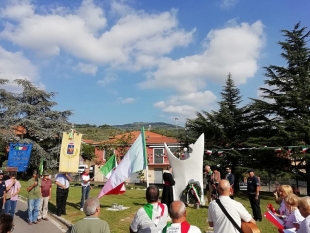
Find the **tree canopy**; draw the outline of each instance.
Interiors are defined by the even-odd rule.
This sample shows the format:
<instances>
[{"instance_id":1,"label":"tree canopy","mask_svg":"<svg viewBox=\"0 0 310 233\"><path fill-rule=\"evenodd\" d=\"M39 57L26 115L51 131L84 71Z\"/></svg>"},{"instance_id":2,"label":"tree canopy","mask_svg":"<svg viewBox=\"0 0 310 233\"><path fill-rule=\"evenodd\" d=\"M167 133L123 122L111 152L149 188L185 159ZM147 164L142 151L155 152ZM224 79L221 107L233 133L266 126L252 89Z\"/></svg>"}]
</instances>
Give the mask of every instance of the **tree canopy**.
<instances>
[{"instance_id":1,"label":"tree canopy","mask_svg":"<svg viewBox=\"0 0 310 233\"><path fill-rule=\"evenodd\" d=\"M30 166L38 166L41 158L43 156L46 168L54 168L58 166L57 162L59 154L62 132L70 129L70 125L67 118L72 115L72 111L68 110L64 111L57 111L52 109L58 104L53 99L56 93L42 90L27 80L21 79L17 79L11 82L8 80L0 79L0 84L2 88L0 90L0 131L2 140L6 143L32 143L33 145L30 162ZM12 85L18 88L21 92L11 92L5 89L6 84ZM21 130L19 136L16 134L16 130Z\"/></svg>"}]
</instances>

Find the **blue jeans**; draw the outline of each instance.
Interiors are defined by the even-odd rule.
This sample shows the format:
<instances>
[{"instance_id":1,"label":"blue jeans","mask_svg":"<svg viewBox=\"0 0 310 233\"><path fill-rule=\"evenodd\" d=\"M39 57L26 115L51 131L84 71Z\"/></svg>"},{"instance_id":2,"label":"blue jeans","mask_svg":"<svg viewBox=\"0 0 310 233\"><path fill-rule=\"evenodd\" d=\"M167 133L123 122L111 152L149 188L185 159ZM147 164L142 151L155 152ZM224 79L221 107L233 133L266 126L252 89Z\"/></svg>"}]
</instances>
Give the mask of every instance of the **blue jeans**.
<instances>
[{"instance_id":1,"label":"blue jeans","mask_svg":"<svg viewBox=\"0 0 310 233\"><path fill-rule=\"evenodd\" d=\"M82 186L82 195L81 199L80 208L83 208L84 204L84 201L88 199L89 197L90 187L89 185L87 186Z\"/></svg>"},{"instance_id":2,"label":"blue jeans","mask_svg":"<svg viewBox=\"0 0 310 233\"><path fill-rule=\"evenodd\" d=\"M38 217L39 208L40 202L40 198L36 199L28 199L28 216L29 222L36 222Z\"/></svg>"},{"instance_id":3,"label":"blue jeans","mask_svg":"<svg viewBox=\"0 0 310 233\"><path fill-rule=\"evenodd\" d=\"M14 216L17 203L17 200L13 200L9 199L7 201L6 199L4 211L6 214L10 214L13 218Z\"/></svg>"}]
</instances>

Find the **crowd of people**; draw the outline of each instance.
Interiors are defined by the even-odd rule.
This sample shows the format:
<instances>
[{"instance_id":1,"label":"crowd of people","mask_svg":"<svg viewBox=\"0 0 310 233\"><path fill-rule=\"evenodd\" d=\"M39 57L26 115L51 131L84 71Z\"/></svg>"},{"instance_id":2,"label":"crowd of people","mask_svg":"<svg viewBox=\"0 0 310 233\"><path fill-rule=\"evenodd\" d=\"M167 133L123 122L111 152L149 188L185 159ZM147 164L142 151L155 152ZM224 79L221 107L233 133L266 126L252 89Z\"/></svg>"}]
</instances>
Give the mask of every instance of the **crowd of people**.
<instances>
[{"instance_id":1,"label":"crowd of people","mask_svg":"<svg viewBox=\"0 0 310 233\"><path fill-rule=\"evenodd\" d=\"M255 176L253 168L248 170L247 187L247 192L252 211L252 216L241 203L234 200L234 186L235 178L230 167L226 167L226 174L222 177L217 168L213 169L208 165L205 168L204 176L206 184L205 188L207 196L206 200L208 207L207 221L209 226L213 228L214 233L231 232L241 232L242 222L250 224L256 225L256 222L262 221L262 216L260 204L260 180ZM154 185L147 187L145 195L147 203L140 208L136 213L130 225L129 230L130 233L141 233L146 232L153 233L202 233L199 228L187 222L186 205L181 201L173 199L173 187L175 184L171 169L169 166L163 174L164 184L160 202L160 192L158 187ZM283 220L283 227L288 229L295 228L297 233L310 233L310 197L299 197L299 193L289 185L278 185L274 191L275 203L279 204L279 208L274 209L269 206L267 207L274 215ZM81 195L80 210L84 212L86 216L71 227L71 233L110 233L110 229L107 222L99 218L100 212L100 202L98 198L89 198L89 192L91 189L89 171L87 168L81 176ZM32 177L27 182L28 200L28 225L36 224L42 220L47 221L48 203L51 196L52 181L50 179L50 175L45 171L41 178L35 170ZM0 215L0 233L5 233L12 232L14 228L14 216L19 193L21 188L20 182L16 178L15 173L9 173L9 179L3 180L4 173L0 169L0 205L4 206L4 213ZM66 214L66 203L72 178L70 174L65 173L61 173L56 176L56 183L57 187L56 194L57 215Z\"/></svg>"}]
</instances>

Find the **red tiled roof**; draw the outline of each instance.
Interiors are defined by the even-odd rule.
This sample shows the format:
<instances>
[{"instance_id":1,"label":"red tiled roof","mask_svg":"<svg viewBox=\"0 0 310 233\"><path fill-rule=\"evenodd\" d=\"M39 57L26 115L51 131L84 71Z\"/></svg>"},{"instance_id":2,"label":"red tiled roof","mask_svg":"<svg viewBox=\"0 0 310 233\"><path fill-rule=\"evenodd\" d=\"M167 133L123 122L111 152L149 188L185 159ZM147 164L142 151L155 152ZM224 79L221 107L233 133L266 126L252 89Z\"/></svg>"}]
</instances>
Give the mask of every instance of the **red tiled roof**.
<instances>
[{"instance_id":1,"label":"red tiled roof","mask_svg":"<svg viewBox=\"0 0 310 233\"><path fill-rule=\"evenodd\" d=\"M145 131L145 134L146 144L163 144L164 142L167 143L171 144L172 143L179 143L177 139L172 137L165 136L160 134L149 131ZM133 143L140 134L142 132L138 131L133 131L128 133L117 135L109 140L98 142L89 142L92 144L98 144L110 141L111 142L112 142L117 139L124 137L126 138L127 136L131 135L132 138L129 143ZM83 139L83 140L85 143L87 139Z\"/></svg>"}]
</instances>

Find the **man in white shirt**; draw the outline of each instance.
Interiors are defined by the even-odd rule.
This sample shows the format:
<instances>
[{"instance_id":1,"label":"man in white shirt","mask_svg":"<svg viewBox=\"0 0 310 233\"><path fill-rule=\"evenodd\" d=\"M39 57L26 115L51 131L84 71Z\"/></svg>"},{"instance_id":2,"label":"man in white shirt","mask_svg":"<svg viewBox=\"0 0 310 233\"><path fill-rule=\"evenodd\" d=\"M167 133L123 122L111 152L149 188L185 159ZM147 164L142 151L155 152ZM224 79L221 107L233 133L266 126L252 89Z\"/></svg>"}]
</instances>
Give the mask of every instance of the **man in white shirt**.
<instances>
[{"instance_id":1,"label":"man in white shirt","mask_svg":"<svg viewBox=\"0 0 310 233\"><path fill-rule=\"evenodd\" d=\"M85 168L83 173L81 177L81 181L82 193L80 205L80 211L83 211L84 202L89 198L89 193L91 188L90 183L91 179L92 180L89 175L89 168Z\"/></svg>"},{"instance_id":2,"label":"man in white shirt","mask_svg":"<svg viewBox=\"0 0 310 233\"><path fill-rule=\"evenodd\" d=\"M166 205L162 203L158 202L159 196L159 188L154 185L150 185L146 191L146 197L147 203L143 207L138 210L130 226L129 232L132 233L138 232L139 233L157 233L165 227L167 223L168 213L168 209Z\"/></svg>"},{"instance_id":3,"label":"man in white shirt","mask_svg":"<svg viewBox=\"0 0 310 233\"><path fill-rule=\"evenodd\" d=\"M180 201L175 201L170 205L169 212L172 222L173 223L168 223L166 226L160 233L201 233L201 230L197 227L189 224L186 220L186 208L184 203Z\"/></svg>"},{"instance_id":4,"label":"man in white shirt","mask_svg":"<svg viewBox=\"0 0 310 233\"><path fill-rule=\"evenodd\" d=\"M230 184L228 180L221 180L218 185L219 199L222 204L229 214L241 228L241 220L246 222L250 222L256 224L255 220L254 220L250 214L241 203L234 200L230 198ZM209 206L208 213L208 220L210 227L213 227L214 233L220 233L224 232L235 233L239 233L239 232L230 221L216 202L217 201L212 201Z\"/></svg>"}]
</instances>

